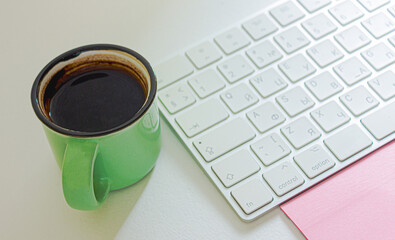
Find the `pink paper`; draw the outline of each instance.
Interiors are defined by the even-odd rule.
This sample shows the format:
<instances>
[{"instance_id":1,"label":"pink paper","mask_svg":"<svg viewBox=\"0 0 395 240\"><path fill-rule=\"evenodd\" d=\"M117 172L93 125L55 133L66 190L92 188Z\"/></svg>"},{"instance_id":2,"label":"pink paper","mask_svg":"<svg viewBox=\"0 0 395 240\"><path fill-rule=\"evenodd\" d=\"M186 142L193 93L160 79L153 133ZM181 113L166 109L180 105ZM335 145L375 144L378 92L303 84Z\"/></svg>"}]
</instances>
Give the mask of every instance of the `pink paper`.
<instances>
[{"instance_id":1,"label":"pink paper","mask_svg":"<svg viewBox=\"0 0 395 240\"><path fill-rule=\"evenodd\" d=\"M321 240L346 239L376 239L383 240L388 239L395 240L395 140L380 149L372 153L351 166L295 198L281 205L281 209L294 223L304 235L308 239L313 240L317 239Z\"/></svg>"}]
</instances>

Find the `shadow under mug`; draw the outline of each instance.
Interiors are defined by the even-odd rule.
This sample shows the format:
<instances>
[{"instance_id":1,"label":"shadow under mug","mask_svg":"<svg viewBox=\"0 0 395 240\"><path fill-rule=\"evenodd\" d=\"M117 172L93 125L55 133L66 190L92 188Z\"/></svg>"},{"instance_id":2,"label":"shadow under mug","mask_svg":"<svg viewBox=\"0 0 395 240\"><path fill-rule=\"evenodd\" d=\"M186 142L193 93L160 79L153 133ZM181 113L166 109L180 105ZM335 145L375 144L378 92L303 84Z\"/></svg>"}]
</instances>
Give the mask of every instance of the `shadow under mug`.
<instances>
[{"instance_id":1,"label":"shadow under mug","mask_svg":"<svg viewBox=\"0 0 395 240\"><path fill-rule=\"evenodd\" d=\"M34 111L43 124L44 130L58 164L62 171L62 178L63 192L67 203L73 208L81 210L90 210L99 208L108 195L109 191L123 188L135 183L149 173L154 166L160 151L161 144L159 114L155 98L157 88L156 79L150 64L139 54L129 49L119 46L107 44L94 44L73 49L60 55L45 66L38 75L33 85L31 93L31 100ZM145 103L135 115L126 122L111 129L99 132L87 132L70 130L57 125L46 116L44 105L44 93L53 76L67 66L76 66L93 60L121 63L128 66L143 79L147 91Z\"/></svg>"}]
</instances>

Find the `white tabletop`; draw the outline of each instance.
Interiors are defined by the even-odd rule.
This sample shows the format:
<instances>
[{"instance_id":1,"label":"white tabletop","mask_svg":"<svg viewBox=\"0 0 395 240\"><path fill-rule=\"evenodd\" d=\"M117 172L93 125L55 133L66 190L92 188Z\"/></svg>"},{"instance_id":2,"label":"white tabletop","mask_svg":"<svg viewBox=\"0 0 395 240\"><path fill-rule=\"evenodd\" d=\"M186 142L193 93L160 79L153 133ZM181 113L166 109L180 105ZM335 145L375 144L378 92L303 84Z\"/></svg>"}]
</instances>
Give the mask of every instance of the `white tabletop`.
<instances>
[{"instance_id":1,"label":"white tabletop","mask_svg":"<svg viewBox=\"0 0 395 240\"><path fill-rule=\"evenodd\" d=\"M51 152L40 123L34 114L30 102L30 88L36 76L43 66L60 53L75 47L92 43L112 43L126 46L139 52L154 64L176 51L226 27L264 7L269 2L260 0L212 0L186 1L178 0L156 1L119 0L113 1L95 0L73 1L37 0L33 1L3 1L0 10L0 27L1 31L0 54L1 77L0 98L1 109L0 118L0 144L1 148L0 173L0 239L110 239L114 238L121 239L303 239L302 234L278 208L252 223L243 223L231 209L164 121L162 121L163 147L155 169L140 182L123 190L112 192L101 208L95 211L79 211L69 208L64 200L61 185L61 174Z\"/></svg>"}]
</instances>

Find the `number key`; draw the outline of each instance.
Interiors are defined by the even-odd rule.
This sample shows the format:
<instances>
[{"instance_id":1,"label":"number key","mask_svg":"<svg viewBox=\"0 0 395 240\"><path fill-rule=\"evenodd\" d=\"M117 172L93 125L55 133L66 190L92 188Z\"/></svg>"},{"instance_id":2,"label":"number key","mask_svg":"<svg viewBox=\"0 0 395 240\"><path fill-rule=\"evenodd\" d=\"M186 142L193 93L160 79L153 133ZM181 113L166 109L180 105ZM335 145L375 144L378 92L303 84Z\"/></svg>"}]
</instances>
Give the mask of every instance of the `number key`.
<instances>
[{"instance_id":1,"label":"number key","mask_svg":"<svg viewBox=\"0 0 395 240\"><path fill-rule=\"evenodd\" d=\"M233 83L253 73L255 71L241 55L237 55L223 62L217 66L219 70L230 83Z\"/></svg>"}]
</instances>

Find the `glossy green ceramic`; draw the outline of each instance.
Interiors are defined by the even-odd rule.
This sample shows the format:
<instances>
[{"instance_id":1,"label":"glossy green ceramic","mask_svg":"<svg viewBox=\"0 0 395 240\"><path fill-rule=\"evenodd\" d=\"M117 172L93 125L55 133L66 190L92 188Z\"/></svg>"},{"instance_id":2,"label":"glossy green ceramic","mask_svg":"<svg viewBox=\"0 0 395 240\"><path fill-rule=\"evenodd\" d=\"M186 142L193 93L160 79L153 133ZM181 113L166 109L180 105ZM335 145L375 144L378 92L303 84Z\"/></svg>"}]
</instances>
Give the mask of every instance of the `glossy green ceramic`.
<instances>
[{"instance_id":1,"label":"glossy green ceramic","mask_svg":"<svg viewBox=\"0 0 395 240\"><path fill-rule=\"evenodd\" d=\"M126 187L142 179L154 166L160 151L161 144L159 114L155 98L156 90L156 79L148 62L134 51L118 46L101 44L99 45L90 45L75 49L61 55L46 66L38 76L32 88L32 105L38 117L43 123L45 132L58 164L62 171L62 180L64 196L68 204L75 209L86 210L97 209L104 201L110 191ZM93 50L110 50L105 54L111 54L113 50L117 54L121 53L123 57L132 57L132 61L137 61L148 80L149 92L146 103L134 117L124 124L108 131L93 133L77 132L61 128L48 120L40 106L40 85L52 68L60 62L68 62L74 57Z\"/></svg>"}]
</instances>

